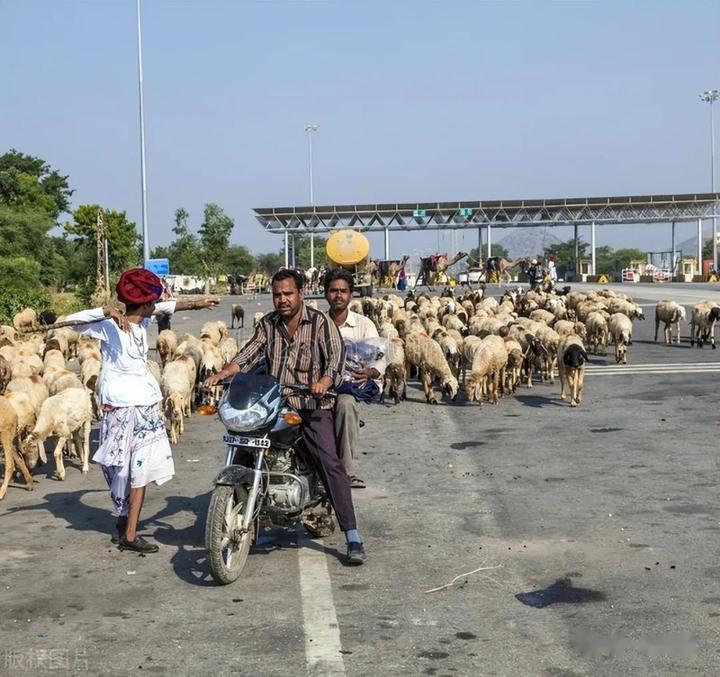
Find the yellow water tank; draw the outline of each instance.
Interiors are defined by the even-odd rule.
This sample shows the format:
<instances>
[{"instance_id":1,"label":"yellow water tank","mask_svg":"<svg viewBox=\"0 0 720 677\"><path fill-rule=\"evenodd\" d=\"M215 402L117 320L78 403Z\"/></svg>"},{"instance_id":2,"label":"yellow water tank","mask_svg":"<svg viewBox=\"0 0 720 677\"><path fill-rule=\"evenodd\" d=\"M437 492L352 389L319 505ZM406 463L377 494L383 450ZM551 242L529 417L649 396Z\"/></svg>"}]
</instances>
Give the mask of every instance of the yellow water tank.
<instances>
[{"instance_id":1,"label":"yellow water tank","mask_svg":"<svg viewBox=\"0 0 720 677\"><path fill-rule=\"evenodd\" d=\"M369 241L363 234L357 231L349 229L344 229L332 233L328 239L326 245L326 250L328 258L337 265L345 267L351 267L357 265L367 258L369 251Z\"/></svg>"}]
</instances>

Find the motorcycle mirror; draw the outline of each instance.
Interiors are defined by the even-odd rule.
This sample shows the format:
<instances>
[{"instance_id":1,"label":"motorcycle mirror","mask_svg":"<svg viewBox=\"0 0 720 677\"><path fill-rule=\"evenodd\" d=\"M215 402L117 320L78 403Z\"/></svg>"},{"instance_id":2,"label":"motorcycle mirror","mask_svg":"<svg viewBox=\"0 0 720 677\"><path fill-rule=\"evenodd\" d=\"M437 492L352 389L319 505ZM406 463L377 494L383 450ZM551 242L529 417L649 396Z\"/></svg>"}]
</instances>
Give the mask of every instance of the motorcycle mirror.
<instances>
[{"instance_id":1,"label":"motorcycle mirror","mask_svg":"<svg viewBox=\"0 0 720 677\"><path fill-rule=\"evenodd\" d=\"M196 411L199 415L203 416L207 416L216 414L218 410L216 406L207 404L204 404L197 407Z\"/></svg>"}]
</instances>

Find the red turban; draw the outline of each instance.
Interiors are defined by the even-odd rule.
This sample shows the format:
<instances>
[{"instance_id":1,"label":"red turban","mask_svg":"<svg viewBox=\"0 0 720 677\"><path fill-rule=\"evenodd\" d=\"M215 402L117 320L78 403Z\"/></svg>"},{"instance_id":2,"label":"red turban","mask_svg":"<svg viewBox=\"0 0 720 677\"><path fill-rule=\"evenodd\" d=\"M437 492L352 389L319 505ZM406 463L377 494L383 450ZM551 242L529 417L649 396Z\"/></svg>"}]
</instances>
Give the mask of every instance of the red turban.
<instances>
[{"instance_id":1,"label":"red turban","mask_svg":"<svg viewBox=\"0 0 720 677\"><path fill-rule=\"evenodd\" d=\"M122 273L117 283L116 290L119 301L125 304L136 305L157 301L161 297L163 290L163 285L161 279L153 273L143 268L134 268L126 270Z\"/></svg>"}]
</instances>

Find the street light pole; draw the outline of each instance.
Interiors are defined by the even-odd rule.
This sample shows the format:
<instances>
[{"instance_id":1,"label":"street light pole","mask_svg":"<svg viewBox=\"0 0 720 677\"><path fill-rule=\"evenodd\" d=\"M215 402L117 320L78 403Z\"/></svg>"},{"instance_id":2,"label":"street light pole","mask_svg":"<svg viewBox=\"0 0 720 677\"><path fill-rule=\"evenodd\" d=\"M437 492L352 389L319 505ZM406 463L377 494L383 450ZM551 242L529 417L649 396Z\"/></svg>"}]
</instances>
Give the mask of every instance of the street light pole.
<instances>
[{"instance_id":1,"label":"street light pole","mask_svg":"<svg viewBox=\"0 0 720 677\"><path fill-rule=\"evenodd\" d=\"M711 192L715 193L715 140L714 123L713 102L720 98L720 90L713 89L706 91L699 95L700 101L710 103L710 119L711 141ZM714 214L713 219L712 252L713 250L713 267L716 272L718 267L717 228L717 218ZM702 275L702 267L700 272ZM700 262L701 267L703 262Z\"/></svg>"},{"instance_id":2,"label":"street light pole","mask_svg":"<svg viewBox=\"0 0 720 677\"><path fill-rule=\"evenodd\" d=\"M308 133L309 151L309 188L310 206L314 207L313 177L313 156L312 139L313 133L317 131L320 126L316 124L306 124L304 130ZM314 231L311 231L310 236L310 267L314 268Z\"/></svg>"},{"instance_id":3,"label":"street light pole","mask_svg":"<svg viewBox=\"0 0 720 677\"><path fill-rule=\"evenodd\" d=\"M147 216L146 168L145 144L144 110L143 87L143 73L142 50L141 23L141 0L137 0L137 21L138 53L138 75L139 97L140 131L141 173L142 224L143 234L143 253L145 261L150 258Z\"/></svg>"}]
</instances>

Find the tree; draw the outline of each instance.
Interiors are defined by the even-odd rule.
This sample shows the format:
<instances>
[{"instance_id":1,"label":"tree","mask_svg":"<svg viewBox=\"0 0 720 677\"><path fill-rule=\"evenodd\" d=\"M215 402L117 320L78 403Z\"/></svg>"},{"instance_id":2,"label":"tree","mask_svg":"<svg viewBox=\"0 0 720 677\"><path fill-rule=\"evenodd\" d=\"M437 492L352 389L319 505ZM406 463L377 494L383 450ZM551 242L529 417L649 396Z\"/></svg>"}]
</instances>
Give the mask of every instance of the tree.
<instances>
[{"instance_id":1,"label":"tree","mask_svg":"<svg viewBox=\"0 0 720 677\"><path fill-rule=\"evenodd\" d=\"M256 256L256 268L258 272L262 272L271 277L278 269L284 265L284 255L281 253L264 253Z\"/></svg>"},{"instance_id":2,"label":"tree","mask_svg":"<svg viewBox=\"0 0 720 677\"><path fill-rule=\"evenodd\" d=\"M595 275L612 275L615 271L615 261L612 247L605 245L606 246L596 247L596 266Z\"/></svg>"},{"instance_id":3,"label":"tree","mask_svg":"<svg viewBox=\"0 0 720 677\"><path fill-rule=\"evenodd\" d=\"M199 230L200 242L203 252L203 263L209 273L216 275L223 273L223 262L225 253L229 245L229 238L234 226L234 221L216 204L210 203L205 205L204 214L204 220Z\"/></svg>"},{"instance_id":4,"label":"tree","mask_svg":"<svg viewBox=\"0 0 720 677\"><path fill-rule=\"evenodd\" d=\"M253 271L255 267L255 258L244 245L232 245L227 248L224 254L223 260L224 272L231 274L247 275Z\"/></svg>"},{"instance_id":5,"label":"tree","mask_svg":"<svg viewBox=\"0 0 720 677\"><path fill-rule=\"evenodd\" d=\"M53 169L42 159L21 153L13 148L0 157L0 202L17 209L25 208L38 209L46 213L55 221L60 213L69 211L71 195L74 191L69 188L68 176L62 176L58 171Z\"/></svg>"},{"instance_id":6,"label":"tree","mask_svg":"<svg viewBox=\"0 0 720 677\"><path fill-rule=\"evenodd\" d=\"M202 258L203 254L197 236L190 232L188 225L189 214L184 208L180 208L175 211L175 226L172 230L177 237L167 249L171 273L175 274L196 275L203 273Z\"/></svg>"},{"instance_id":7,"label":"tree","mask_svg":"<svg viewBox=\"0 0 720 677\"><path fill-rule=\"evenodd\" d=\"M310 267L310 235L303 234L294 236L296 255L296 266L302 269L306 269ZM316 267L322 266L325 262L327 258L326 248L327 238L323 236L315 235L314 240L314 263Z\"/></svg>"},{"instance_id":8,"label":"tree","mask_svg":"<svg viewBox=\"0 0 720 677\"><path fill-rule=\"evenodd\" d=\"M127 268L138 265L140 258L140 242L135 223L128 220L125 211L116 211L108 209L103 211L107 234L109 266L111 273L118 274ZM97 204L84 204L72 212L73 222L65 224L65 232L69 235L77 236L79 247L85 249L92 264L90 278L94 280L97 236L97 215L100 208Z\"/></svg>"},{"instance_id":9,"label":"tree","mask_svg":"<svg viewBox=\"0 0 720 677\"><path fill-rule=\"evenodd\" d=\"M702 256L704 260L713 260L714 258L713 246L712 242L712 238L704 240Z\"/></svg>"},{"instance_id":10,"label":"tree","mask_svg":"<svg viewBox=\"0 0 720 677\"><path fill-rule=\"evenodd\" d=\"M479 261L481 266L484 266L487 258L486 255L487 250L484 246L482 252L482 257L478 257L478 247L471 249L467 258L467 263L468 267L477 267ZM496 256L508 259L509 255L508 251L505 247L498 243L491 243L491 253L492 257Z\"/></svg>"},{"instance_id":11,"label":"tree","mask_svg":"<svg viewBox=\"0 0 720 677\"><path fill-rule=\"evenodd\" d=\"M0 279L2 283L0 287L0 323L9 323L14 314L25 307L33 307L36 311L40 312L49 308L50 300L48 292L37 284L40 271L40 263L32 258L15 256L0 258Z\"/></svg>"},{"instance_id":12,"label":"tree","mask_svg":"<svg viewBox=\"0 0 720 677\"><path fill-rule=\"evenodd\" d=\"M613 254L613 258L616 264L615 270L628 267L631 261L636 260L640 260L644 261L647 260L647 252L636 248L622 248L617 250Z\"/></svg>"},{"instance_id":13,"label":"tree","mask_svg":"<svg viewBox=\"0 0 720 677\"><path fill-rule=\"evenodd\" d=\"M545 249L544 256L546 259L551 256L556 256L556 266L559 274L562 275L569 271L575 271L576 267L575 254L575 238L568 241L551 245ZM578 254L579 258L586 258L587 254L588 243L578 240Z\"/></svg>"}]
</instances>

